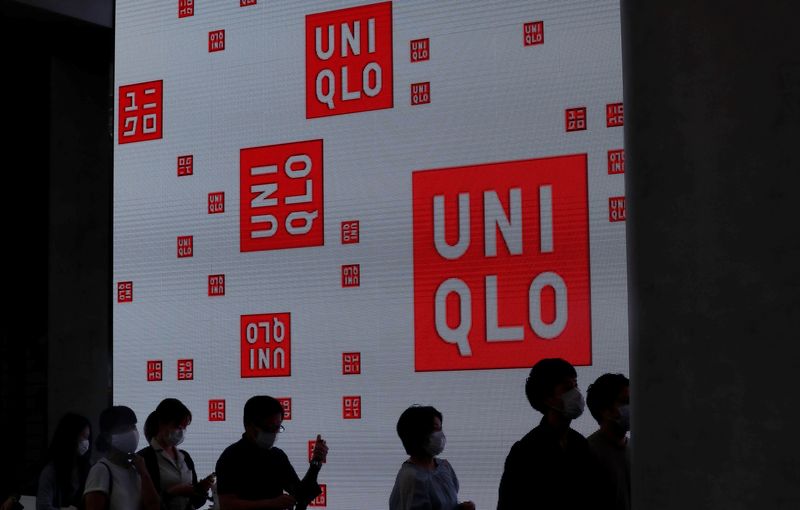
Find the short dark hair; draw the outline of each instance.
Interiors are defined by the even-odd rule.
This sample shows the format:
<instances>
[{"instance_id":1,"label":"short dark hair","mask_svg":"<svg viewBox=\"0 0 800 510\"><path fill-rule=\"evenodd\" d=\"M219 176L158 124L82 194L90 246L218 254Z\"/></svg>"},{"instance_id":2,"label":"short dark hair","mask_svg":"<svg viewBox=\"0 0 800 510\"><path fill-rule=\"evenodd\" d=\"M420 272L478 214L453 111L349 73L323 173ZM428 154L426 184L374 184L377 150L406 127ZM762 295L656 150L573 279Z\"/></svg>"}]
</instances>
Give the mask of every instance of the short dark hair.
<instances>
[{"instance_id":1,"label":"short dark hair","mask_svg":"<svg viewBox=\"0 0 800 510\"><path fill-rule=\"evenodd\" d=\"M100 413L99 423L100 433L97 440L97 448L101 451L108 451L110 444L110 436L113 429L120 426L129 425L134 425L138 422L136 416L133 410L126 406L111 406Z\"/></svg>"},{"instance_id":2,"label":"short dark hair","mask_svg":"<svg viewBox=\"0 0 800 510\"><path fill-rule=\"evenodd\" d=\"M602 423L602 411L612 408L621 391L630 385L628 378L622 374L617 374L607 373L602 375L592 384L588 387L586 401L589 409L592 415L598 423Z\"/></svg>"},{"instance_id":3,"label":"short dark hair","mask_svg":"<svg viewBox=\"0 0 800 510\"><path fill-rule=\"evenodd\" d=\"M434 430L434 418L439 418L440 422L444 418L439 411L431 406L423 406L415 405L406 409L401 415L396 426L397 432L407 453L410 455L420 454L428 436Z\"/></svg>"},{"instance_id":4,"label":"short dark hair","mask_svg":"<svg viewBox=\"0 0 800 510\"><path fill-rule=\"evenodd\" d=\"M146 439L148 443L157 435L158 431L158 418L155 410L148 415L145 421L144 426L144 434Z\"/></svg>"},{"instance_id":5,"label":"short dark hair","mask_svg":"<svg viewBox=\"0 0 800 510\"><path fill-rule=\"evenodd\" d=\"M250 397L244 406L243 421L245 425L251 424L257 425L266 419L276 414L283 415L284 409L280 402L271 396L261 395Z\"/></svg>"},{"instance_id":6,"label":"short dark hair","mask_svg":"<svg viewBox=\"0 0 800 510\"><path fill-rule=\"evenodd\" d=\"M561 383L564 379L577 377L577 374L573 366L568 362L559 358L549 358L540 360L531 369L525 385L525 391L527 399L532 407L543 414L547 413L547 407L544 402L549 397L553 395L556 386Z\"/></svg>"},{"instance_id":7,"label":"short dark hair","mask_svg":"<svg viewBox=\"0 0 800 510\"><path fill-rule=\"evenodd\" d=\"M160 402L154 412L158 421L156 425L167 424L172 424L179 425L188 419L190 422L192 419L192 415L190 411L180 400L173 398L166 398Z\"/></svg>"}]
</instances>

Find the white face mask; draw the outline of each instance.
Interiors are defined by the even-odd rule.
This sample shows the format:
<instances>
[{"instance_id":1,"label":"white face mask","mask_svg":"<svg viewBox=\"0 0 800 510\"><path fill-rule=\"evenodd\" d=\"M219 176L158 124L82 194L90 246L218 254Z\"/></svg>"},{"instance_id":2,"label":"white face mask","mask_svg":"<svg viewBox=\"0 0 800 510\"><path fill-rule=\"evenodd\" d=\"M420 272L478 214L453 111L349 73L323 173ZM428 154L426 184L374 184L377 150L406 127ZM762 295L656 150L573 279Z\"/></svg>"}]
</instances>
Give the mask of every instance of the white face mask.
<instances>
[{"instance_id":1,"label":"white face mask","mask_svg":"<svg viewBox=\"0 0 800 510\"><path fill-rule=\"evenodd\" d=\"M84 455L88 452L89 448L89 440L87 439L83 439L78 442L77 449L77 453L80 457Z\"/></svg>"},{"instance_id":2,"label":"white face mask","mask_svg":"<svg viewBox=\"0 0 800 510\"><path fill-rule=\"evenodd\" d=\"M627 433L630 429L630 409L629 405L623 405L618 408L620 413L620 417L615 422Z\"/></svg>"},{"instance_id":3,"label":"white face mask","mask_svg":"<svg viewBox=\"0 0 800 510\"><path fill-rule=\"evenodd\" d=\"M256 438L256 442L258 446L264 449L271 449L275 443L277 437L277 433L271 433L259 430Z\"/></svg>"},{"instance_id":4,"label":"white face mask","mask_svg":"<svg viewBox=\"0 0 800 510\"><path fill-rule=\"evenodd\" d=\"M120 434L112 434L111 439L111 446L115 449L126 454L135 452L138 447L139 439L139 435L138 431L134 429Z\"/></svg>"},{"instance_id":5,"label":"white face mask","mask_svg":"<svg viewBox=\"0 0 800 510\"><path fill-rule=\"evenodd\" d=\"M445 447L446 443L446 437L442 431L435 431L430 434L426 443L424 447L425 452L433 457L434 457L442 453Z\"/></svg>"},{"instance_id":6,"label":"white face mask","mask_svg":"<svg viewBox=\"0 0 800 510\"><path fill-rule=\"evenodd\" d=\"M575 419L582 415L585 407L585 402L583 396L576 386L575 387L561 395L561 399L563 403L563 408L562 413L566 418L574 420Z\"/></svg>"},{"instance_id":7,"label":"white face mask","mask_svg":"<svg viewBox=\"0 0 800 510\"><path fill-rule=\"evenodd\" d=\"M172 430L168 435L167 440L169 444L176 447L182 443L185 438L185 434L184 429L179 429Z\"/></svg>"}]
</instances>

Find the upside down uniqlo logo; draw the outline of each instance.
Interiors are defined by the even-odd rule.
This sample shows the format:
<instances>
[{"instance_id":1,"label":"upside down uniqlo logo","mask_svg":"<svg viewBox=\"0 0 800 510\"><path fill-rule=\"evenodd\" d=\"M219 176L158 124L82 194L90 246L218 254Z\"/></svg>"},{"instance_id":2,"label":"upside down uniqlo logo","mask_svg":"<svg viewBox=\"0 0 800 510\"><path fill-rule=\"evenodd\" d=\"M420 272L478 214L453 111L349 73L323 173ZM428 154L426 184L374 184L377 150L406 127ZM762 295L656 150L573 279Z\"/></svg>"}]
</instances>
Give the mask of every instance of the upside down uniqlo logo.
<instances>
[{"instance_id":1,"label":"upside down uniqlo logo","mask_svg":"<svg viewBox=\"0 0 800 510\"><path fill-rule=\"evenodd\" d=\"M417 105L426 104L430 103L430 83L428 82L421 83L411 84L411 105Z\"/></svg>"},{"instance_id":2,"label":"upside down uniqlo logo","mask_svg":"<svg viewBox=\"0 0 800 510\"><path fill-rule=\"evenodd\" d=\"M586 154L413 172L412 180L415 359L415 371L512 368L529 367L542 358L561 357L578 366L591 363L589 244Z\"/></svg>"},{"instance_id":3,"label":"upside down uniqlo logo","mask_svg":"<svg viewBox=\"0 0 800 510\"><path fill-rule=\"evenodd\" d=\"M209 400L209 421L225 421L226 417L226 401L223 399L216 399L214 400Z\"/></svg>"},{"instance_id":4,"label":"upside down uniqlo logo","mask_svg":"<svg viewBox=\"0 0 800 510\"><path fill-rule=\"evenodd\" d=\"M622 149L608 151L608 175L619 174L624 174L624 150Z\"/></svg>"},{"instance_id":5,"label":"upside down uniqlo logo","mask_svg":"<svg viewBox=\"0 0 800 510\"><path fill-rule=\"evenodd\" d=\"M180 381L193 380L193 359L179 359L177 362L177 379Z\"/></svg>"},{"instance_id":6,"label":"upside down uniqlo logo","mask_svg":"<svg viewBox=\"0 0 800 510\"><path fill-rule=\"evenodd\" d=\"M133 302L133 282L129 281L124 282L118 282L117 287L117 302L120 303Z\"/></svg>"},{"instance_id":7,"label":"upside down uniqlo logo","mask_svg":"<svg viewBox=\"0 0 800 510\"><path fill-rule=\"evenodd\" d=\"M535 22L529 22L524 24L523 29L523 40L524 46L529 46L543 44L544 40L544 36L543 21L537 21Z\"/></svg>"},{"instance_id":8,"label":"upside down uniqlo logo","mask_svg":"<svg viewBox=\"0 0 800 510\"><path fill-rule=\"evenodd\" d=\"M306 119L373 110L393 108L392 2L379 3L313 14L306 16Z\"/></svg>"},{"instance_id":9,"label":"upside down uniqlo logo","mask_svg":"<svg viewBox=\"0 0 800 510\"><path fill-rule=\"evenodd\" d=\"M625 221L626 217L625 204L625 196L620 196L618 197L613 197L609 198L609 221L614 222Z\"/></svg>"},{"instance_id":10,"label":"upside down uniqlo logo","mask_svg":"<svg viewBox=\"0 0 800 510\"><path fill-rule=\"evenodd\" d=\"M584 107L578 107L565 110L566 131L569 132L587 130L587 125L586 117L587 115L587 109Z\"/></svg>"},{"instance_id":11,"label":"upside down uniqlo logo","mask_svg":"<svg viewBox=\"0 0 800 510\"><path fill-rule=\"evenodd\" d=\"M193 155L185 155L183 156L178 156L177 161L177 174L179 177L184 176L193 175Z\"/></svg>"},{"instance_id":12,"label":"upside down uniqlo logo","mask_svg":"<svg viewBox=\"0 0 800 510\"><path fill-rule=\"evenodd\" d=\"M283 421L292 420L292 399L287 397L280 397L276 398L283 408Z\"/></svg>"},{"instance_id":13,"label":"upside down uniqlo logo","mask_svg":"<svg viewBox=\"0 0 800 510\"><path fill-rule=\"evenodd\" d=\"M316 440L309 440L308 443L308 460L310 463L313 457L313 451L316 444ZM323 461L324 464L327 461Z\"/></svg>"},{"instance_id":14,"label":"upside down uniqlo logo","mask_svg":"<svg viewBox=\"0 0 800 510\"><path fill-rule=\"evenodd\" d=\"M410 43L410 62L412 63L430 60L430 47L429 38L422 39L412 40Z\"/></svg>"},{"instance_id":15,"label":"upside down uniqlo logo","mask_svg":"<svg viewBox=\"0 0 800 510\"><path fill-rule=\"evenodd\" d=\"M342 288L355 287L360 287L360 265L356 264L351 265L344 265L341 267L342 273Z\"/></svg>"},{"instance_id":16,"label":"upside down uniqlo logo","mask_svg":"<svg viewBox=\"0 0 800 510\"><path fill-rule=\"evenodd\" d=\"M323 140L313 140L269 146L240 149L240 250L244 252L323 245Z\"/></svg>"},{"instance_id":17,"label":"upside down uniqlo logo","mask_svg":"<svg viewBox=\"0 0 800 510\"><path fill-rule=\"evenodd\" d=\"M361 400L361 396L343 396L343 419L361 419L362 413Z\"/></svg>"},{"instance_id":18,"label":"upside down uniqlo logo","mask_svg":"<svg viewBox=\"0 0 800 510\"><path fill-rule=\"evenodd\" d=\"M356 375L361 373L361 356L360 352L344 352L343 355L343 370L342 368L343 375Z\"/></svg>"},{"instance_id":19,"label":"upside down uniqlo logo","mask_svg":"<svg viewBox=\"0 0 800 510\"><path fill-rule=\"evenodd\" d=\"M351 221L342 222L341 227L341 244L355 244L359 243L359 221L355 220Z\"/></svg>"},{"instance_id":20,"label":"upside down uniqlo logo","mask_svg":"<svg viewBox=\"0 0 800 510\"><path fill-rule=\"evenodd\" d=\"M213 192L208 194L208 214L217 214L224 213L225 209L225 196L224 192Z\"/></svg>"},{"instance_id":21,"label":"upside down uniqlo logo","mask_svg":"<svg viewBox=\"0 0 800 510\"><path fill-rule=\"evenodd\" d=\"M219 296L225 296L225 274L217 274L215 275L208 275L208 297Z\"/></svg>"},{"instance_id":22,"label":"upside down uniqlo logo","mask_svg":"<svg viewBox=\"0 0 800 510\"><path fill-rule=\"evenodd\" d=\"M158 381L162 381L163 377L163 364L161 360L151 360L147 362L147 381L150 382Z\"/></svg>"},{"instance_id":23,"label":"upside down uniqlo logo","mask_svg":"<svg viewBox=\"0 0 800 510\"><path fill-rule=\"evenodd\" d=\"M327 507L327 484L319 484L320 490L321 488L321 493L313 500L307 505L310 507Z\"/></svg>"},{"instance_id":24,"label":"upside down uniqlo logo","mask_svg":"<svg viewBox=\"0 0 800 510\"><path fill-rule=\"evenodd\" d=\"M624 125L624 120L623 103L615 103L606 105L607 127L619 127Z\"/></svg>"},{"instance_id":25,"label":"upside down uniqlo logo","mask_svg":"<svg viewBox=\"0 0 800 510\"><path fill-rule=\"evenodd\" d=\"M194 0L178 0L178 18L190 17L194 15Z\"/></svg>"},{"instance_id":26,"label":"upside down uniqlo logo","mask_svg":"<svg viewBox=\"0 0 800 510\"><path fill-rule=\"evenodd\" d=\"M143 83L123 86L119 87L118 121L118 143L122 144L152 140L162 139L162 122L163 82L159 80Z\"/></svg>"},{"instance_id":27,"label":"upside down uniqlo logo","mask_svg":"<svg viewBox=\"0 0 800 510\"><path fill-rule=\"evenodd\" d=\"M291 376L291 342L290 313L277 313L273 314L242 315L240 320L241 330L241 378Z\"/></svg>"},{"instance_id":28,"label":"upside down uniqlo logo","mask_svg":"<svg viewBox=\"0 0 800 510\"><path fill-rule=\"evenodd\" d=\"M255 5L257 4L257 0L240 0L240 7L245 7Z\"/></svg>"},{"instance_id":29,"label":"upside down uniqlo logo","mask_svg":"<svg viewBox=\"0 0 800 510\"><path fill-rule=\"evenodd\" d=\"M193 257L193 236L179 236L177 239L177 258L184 258Z\"/></svg>"},{"instance_id":30,"label":"upside down uniqlo logo","mask_svg":"<svg viewBox=\"0 0 800 510\"><path fill-rule=\"evenodd\" d=\"M208 33L208 52L214 52L223 51L225 48L225 30L216 30Z\"/></svg>"}]
</instances>

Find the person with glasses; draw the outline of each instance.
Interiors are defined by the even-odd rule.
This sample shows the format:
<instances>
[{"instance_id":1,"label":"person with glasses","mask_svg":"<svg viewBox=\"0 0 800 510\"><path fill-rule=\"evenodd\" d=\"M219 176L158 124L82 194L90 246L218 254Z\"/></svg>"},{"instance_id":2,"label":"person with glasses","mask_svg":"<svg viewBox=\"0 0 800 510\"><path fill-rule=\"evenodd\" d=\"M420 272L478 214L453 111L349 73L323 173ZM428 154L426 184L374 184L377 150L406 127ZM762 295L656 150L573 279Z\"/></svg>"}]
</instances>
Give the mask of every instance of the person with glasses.
<instances>
[{"instance_id":1,"label":"person with glasses","mask_svg":"<svg viewBox=\"0 0 800 510\"><path fill-rule=\"evenodd\" d=\"M243 420L245 430L240 440L225 449L216 464L217 490L221 510L289 509L294 508L303 508L321 493L316 477L327 457L328 449L324 440L318 434L309 469L304 478L300 479L285 453L281 449L274 446L278 436L283 430L283 407L279 401L269 396L260 395L249 398L244 407Z\"/></svg>"}]
</instances>

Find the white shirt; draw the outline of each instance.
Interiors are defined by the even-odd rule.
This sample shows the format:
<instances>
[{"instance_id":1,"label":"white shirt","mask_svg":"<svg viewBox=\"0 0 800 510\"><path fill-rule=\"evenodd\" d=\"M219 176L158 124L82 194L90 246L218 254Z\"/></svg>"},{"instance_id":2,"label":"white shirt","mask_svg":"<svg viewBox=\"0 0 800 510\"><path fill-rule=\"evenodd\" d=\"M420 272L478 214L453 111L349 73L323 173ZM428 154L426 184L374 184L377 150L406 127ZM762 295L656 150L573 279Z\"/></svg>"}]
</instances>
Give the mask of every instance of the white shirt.
<instances>
[{"instance_id":1,"label":"white shirt","mask_svg":"<svg viewBox=\"0 0 800 510\"><path fill-rule=\"evenodd\" d=\"M177 459L171 458L156 439L155 437L149 442L155 453L158 463L162 501L169 510L185 510L189 503L189 498L182 496L166 496L168 489L176 485L185 484L192 484L192 473L185 461L184 454L176 448L177 454Z\"/></svg>"},{"instance_id":2,"label":"white shirt","mask_svg":"<svg viewBox=\"0 0 800 510\"><path fill-rule=\"evenodd\" d=\"M94 492L100 492L106 495L111 494L109 505L109 510L140 510L142 505L141 496L141 478L133 466L121 466L103 458L90 469L85 486L84 495Z\"/></svg>"}]
</instances>

